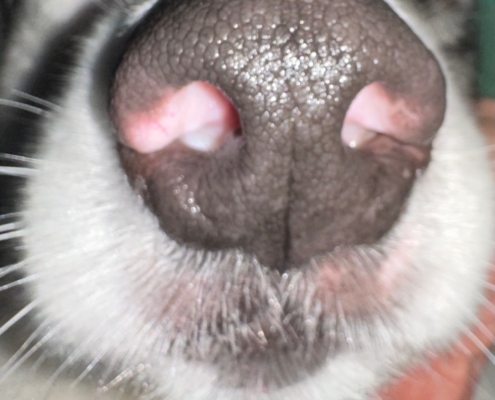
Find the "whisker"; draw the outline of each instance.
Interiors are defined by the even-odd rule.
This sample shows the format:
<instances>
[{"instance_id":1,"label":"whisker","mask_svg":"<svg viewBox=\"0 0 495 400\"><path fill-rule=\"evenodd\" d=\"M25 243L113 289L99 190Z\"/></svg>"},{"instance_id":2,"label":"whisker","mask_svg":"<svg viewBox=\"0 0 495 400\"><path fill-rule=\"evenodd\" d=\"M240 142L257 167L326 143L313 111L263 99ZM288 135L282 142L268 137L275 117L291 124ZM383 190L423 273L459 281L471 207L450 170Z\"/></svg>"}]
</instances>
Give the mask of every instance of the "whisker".
<instances>
[{"instance_id":1,"label":"whisker","mask_svg":"<svg viewBox=\"0 0 495 400\"><path fill-rule=\"evenodd\" d=\"M18 222L10 222L12 223L8 223L1 225L0 226L0 233L4 232L13 231L18 229L21 228L22 224Z\"/></svg>"},{"instance_id":2,"label":"whisker","mask_svg":"<svg viewBox=\"0 0 495 400\"><path fill-rule=\"evenodd\" d=\"M494 314L495 314L495 304L493 304L491 300L484 296L482 296L481 303L486 307Z\"/></svg>"},{"instance_id":3,"label":"whisker","mask_svg":"<svg viewBox=\"0 0 495 400\"><path fill-rule=\"evenodd\" d=\"M491 364L495 365L495 356L490 350L474 333L469 330L466 331L466 332L468 336L471 340L483 353Z\"/></svg>"},{"instance_id":4,"label":"whisker","mask_svg":"<svg viewBox=\"0 0 495 400\"><path fill-rule=\"evenodd\" d=\"M24 285L24 284L32 282L38 279L38 275L33 274L28 276L9 283L2 286L0 286L0 292L2 292L10 289L15 287Z\"/></svg>"},{"instance_id":5,"label":"whisker","mask_svg":"<svg viewBox=\"0 0 495 400\"><path fill-rule=\"evenodd\" d=\"M0 383L3 383L10 376L21 367L23 363L27 361L28 359L45 345L57 332L57 331L63 327L62 322L53 328L47 333L32 347L19 358L19 351L6 362L2 368L3 369L9 367L6 371L0 375ZM38 333L42 330L38 329ZM29 345L25 347L26 349Z\"/></svg>"},{"instance_id":6,"label":"whisker","mask_svg":"<svg viewBox=\"0 0 495 400\"><path fill-rule=\"evenodd\" d=\"M493 335L486 325L480 318L476 317L475 320L475 324L486 337L487 338L489 339L493 337Z\"/></svg>"},{"instance_id":7,"label":"whisker","mask_svg":"<svg viewBox=\"0 0 495 400\"><path fill-rule=\"evenodd\" d=\"M33 95L21 91L17 89L12 89L14 90L10 91L18 97L38 104L42 106L44 106L53 110L59 110L62 108L61 107L52 102Z\"/></svg>"},{"instance_id":8,"label":"whisker","mask_svg":"<svg viewBox=\"0 0 495 400\"><path fill-rule=\"evenodd\" d=\"M96 366L104 356L107 352L102 352L96 356L87 366L81 374L71 383L70 388L74 388L81 383Z\"/></svg>"},{"instance_id":9,"label":"whisker","mask_svg":"<svg viewBox=\"0 0 495 400\"><path fill-rule=\"evenodd\" d=\"M13 108L25 111L32 113L36 115L45 116L49 116L52 112L39 107L37 107L23 103L18 101L6 99L0 99L0 106L12 107Z\"/></svg>"},{"instance_id":10,"label":"whisker","mask_svg":"<svg viewBox=\"0 0 495 400\"><path fill-rule=\"evenodd\" d=\"M11 213L1 214L0 216L0 220L4 219L13 218L20 216L22 214L19 212L13 212Z\"/></svg>"},{"instance_id":11,"label":"whisker","mask_svg":"<svg viewBox=\"0 0 495 400\"><path fill-rule=\"evenodd\" d=\"M14 264L0 268L0 278L2 278L13 272L17 271L26 265L26 263L24 262L21 262Z\"/></svg>"},{"instance_id":12,"label":"whisker","mask_svg":"<svg viewBox=\"0 0 495 400\"><path fill-rule=\"evenodd\" d=\"M21 237L25 236L24 235L25 230L16 230L14 231L8 232L0 234L0 242L9 240Z\"/></svg>"},{"instance_id":13,"label":"whisker","mask_svg":"<svg viewBox=\"0 0 495 400\"><path fill-rule=\"evenodd\" d=\"M340 299L336 299L336 306L337 318L342 328L342 332L344 335L345 343L350 347L348 348L353 349L354 345L354 339L351 328L349 324L343 307Z\"/></svg>"},{"instance_id":14,"label":"whisker","mask_svg":"<svg viewBox=\"0 0 495 400\"><path fill-rule=\"evenodd\" d=\"M28 157L20 155L11 154L7 153L0 153L0 159L25 163L28 164L36 164L41 162L42 161L31 157Z\"/></svg>"},{"instance_id":15,"label":"whisker","mask_svg":"<svg viewBox=\"0 0 495 400\"><path fill-rule=\"evenodd\" d=\"M157 2L157 0L148 0L141 2L138 6L134 6L131 10L127 10L128 17L127 22L126 20L128 26L132 26L133 25L143 17Z\"/></svg>"},{"instance_id":16,"label":"whisker","mask_svg":"<svg viewBox=\"0 0 495 400\"><path fill-rule=\"evenodd\" d=\"M10 328L24 317L30 313L36 306L38 303L33 301L26 306L17 313L0 327L0 336L3 334Z\"/></svg>"},{"instance_id":17,"label":"whisker","mask_svg":"<svg viewBox=\"0 0 495 400\"><path fill-rule=\"evenodd\" d=\"M130 368L126 368L105 385L105 387L107 390L115 388L122 384L122 382L129 381L129 379L133 377L134 371Z\"/></svg>"},{"instance_id":18,"label":"whisker","mask_svg":"<svg viewBox=\"0 0 495 400\"><path fill-rule=\"evenodd\" d=\"M18 349L10 357L0 368L0 384L4 381L6 377L16 371L14 370L10 371L11 366L17 362L20 358L30 347L36 340L42 332L46 331L47 327L51 324L45 320L35 329ZM53 328L51 329L55 331L61 328L62 323L61 322ZM4 376L5 373L7 376Z\"/></svg>"},{"instance_id":19,"label":"whisker","mask_svg":"<svg viewBox=\"0 0 495 400\"><path fill-rule=\"evenodd\" d=\"M36 171L36 169L24 167L1 166L0 166L0 175L12 176L19 177L28 177L33 176Z\"/></svg>"},{"instance_id":20,"label":"whisker","mask_svg":"<svg viewBox=\"0 0 495 400\"><path fill-rule=\"evenodd\" d=\"M11 368L6 373L8 376L18 368L30 357L46 343L59 331L63 328L65 321L61 321L51 328L34 346L30 348L31 344L39 337L40 333L45 331L50 324L48 321L45 321L37 327L37 328L9 360L3 365L1 369ZM5 379L4 375L0 373L0 384ZM60 289L60 293L71 289L69 288ZM103 332L103 329L95 329L95 332ZM72 317L77 318L74 314ZM38 302L35 306L39 304Z\"/></svg>"},{"instance_id":21,"label":"whisker","mask_svg":"<svg viewBox=\"0 0 495 400\"><path fill-rule=\"evenodd\" d=\"M20 368L31 358L36 354L43 350L43 346L48 342L64 328L68 322L66 318L52 325L53 321L44 320L16 351L5 364L0 366L0 385ZM33 275L4 286L0 288L0 291L5 290L13 286L16 286L37 278L38 276ZM61 287L57 293L50 293L50 298L62 294L67 291L73 290L71 284L65 287ZM99 336L91 335L93 336L84 342L91 340L94 344L98 338L105 331L103 327L99 329L94 329L94 332L99 332ZM58 368L57 376L68 366L78 360L71 357L70 361L66 361L63 367ZM71 315L71 318L78 318L77 313ZM92 279L98 280L98 276L92 276ZM32 307L40 305L41 301ZM38 360L37 363L43 362L43 360ZM25 313L29 312L26 308ZM32 363L30 367L34 368ZM44 357L42 353L40 357ZM19 314L19 319L22 317ZM53 353L48 352L49 355ZM91 370L89 369L86 374Z\"/></svg>"},{"instance_id":22,"label":"whisker","mask_svg":"<svg viewBox=\"0 0 495 400\"><path fill-rule=\"evenodd\" d=\"M47 380L44 386L44 392L48 392L49 389L55 382L60 376L62 374L79 360L83 354L83 349L90 343L95 340L92 336L96 335L92 335L88 337L69 355L66 358L59 366L51 375Z\"/></svg>"},{"instance_id":23,"label":"whisker","mask_svg":"<svg viewBox=\"0 0 495 400\"><path fill-rule=\"evenodd\" d=\"M484 285L485 288L491 290L491 291L495 291L495 284L489 282L485 282Z\"/></svg>"},{"instance_id":24,"label":"whisker","mask_svg":"<svg viewBox=\"0 0 495 400\"><path fill-rule=\"evenodd\" d=\"M35 341L42 331L44 331L48 324L45 320L36 330L34 330L31 334L24 342L10 357L0 368L0 383L4 381L6 377L5 374L7 373L4 371L9 371L10 368L31 345Z\"/></svg>"}]
</instances>

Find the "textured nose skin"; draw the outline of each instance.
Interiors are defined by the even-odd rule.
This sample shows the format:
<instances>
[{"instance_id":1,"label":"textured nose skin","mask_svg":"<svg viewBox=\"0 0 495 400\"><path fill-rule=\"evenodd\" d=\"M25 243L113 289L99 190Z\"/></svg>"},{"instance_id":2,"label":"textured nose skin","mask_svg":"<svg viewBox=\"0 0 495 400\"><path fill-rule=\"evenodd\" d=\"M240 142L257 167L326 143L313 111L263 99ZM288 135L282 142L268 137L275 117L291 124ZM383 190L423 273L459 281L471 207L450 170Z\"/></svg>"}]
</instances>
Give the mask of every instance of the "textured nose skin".
<instances>
[{"instance_id":1,"label":"textured nose skin","mask_svg":"<svg viewBox=\"0 0 495 400\"><path fill-rule=\"evenodd\" d=\"M238 112L240 131L212 152L198 152L176 141L158 151L143 153L123 144L120 148L122 162L131 182L157 216L163 229L173 238L194 247L210 249L241 248L257 257L261 263L280 270L304 266L312 257L332 251L335 247L375 242L387 232L400 215L417 170L426 166L430 142L443 119L445 104L444 80L438 65L432 55L387 5L377 0L321 1L282 0L214 0L205 2L187 1L172 5L165 3L156 10L134 39L117 72L113 88L111 108L115 125L120 133L127 129L125 122L127 115L152 108L170 92L196 81L208 82L220 89ZM342 140L343 121L366 113L366 100L350 108L358 93L377 84L390 104L402 104L391 118L395 130L374 133L371 140L356 148L348 147Z\"/></svg>"}]
</instances>

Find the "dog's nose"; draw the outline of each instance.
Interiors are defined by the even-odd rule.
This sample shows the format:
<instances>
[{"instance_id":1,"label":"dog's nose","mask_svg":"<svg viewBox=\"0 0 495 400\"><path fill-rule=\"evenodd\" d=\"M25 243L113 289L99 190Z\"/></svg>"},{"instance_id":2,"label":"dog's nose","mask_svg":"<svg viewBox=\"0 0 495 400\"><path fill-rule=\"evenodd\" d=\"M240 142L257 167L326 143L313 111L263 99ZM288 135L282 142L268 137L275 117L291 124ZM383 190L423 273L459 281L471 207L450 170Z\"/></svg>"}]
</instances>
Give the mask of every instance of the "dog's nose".
<instances>
[{"instance_id":1,"label":"dog's nose","mask_svg":"<svg viewBox=\"0 0 495 400\"><path fill-rule=\"evenodd\" d=\"M337 247L374 243L388 231L400 215L418 170L426 167L432 141L444 118L445 89L443 76L436 60L403 21L380 0L314 1L290 0L211 0L206 1L165 2L154 10L131 43L117 71L112 91L111 112L118 133L122 163L132 183L158 218L162 229L172 238L191 247L210 250L237 248L257 257L263 265L280 270L303 266L315 256L330 252Z\"/></svg>"}]
</instances>

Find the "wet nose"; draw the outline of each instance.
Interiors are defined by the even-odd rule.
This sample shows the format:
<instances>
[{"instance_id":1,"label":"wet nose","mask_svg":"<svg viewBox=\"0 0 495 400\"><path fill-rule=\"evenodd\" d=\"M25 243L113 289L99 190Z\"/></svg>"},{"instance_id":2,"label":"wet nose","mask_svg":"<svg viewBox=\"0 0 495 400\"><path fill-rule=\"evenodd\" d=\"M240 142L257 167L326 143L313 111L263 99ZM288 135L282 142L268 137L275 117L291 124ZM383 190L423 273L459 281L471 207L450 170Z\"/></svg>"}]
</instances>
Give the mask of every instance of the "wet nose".
<instances>
[{"instance_id":1,"label":"wet nose","mask_svg":"<svg viewBox=\"0 0 495 400\"><path fill-rule=\"evenodd\" d=\"M434 57L400 18L381 0L318 1L286 0L211 0L207 1L165 2L155 9L133 39L116 73L111 96L111 113L117 133L122 164L132 184L158 219L161 227L171 238L190 247L209 250L240 249L257 258L261 264L281 271L305 266L315 256L328 253L337 247L376 243L398 219L419 170L427 167L432 141L443 120L445 105L445 88L442 73Z\"/></svg>"}]
</instances>

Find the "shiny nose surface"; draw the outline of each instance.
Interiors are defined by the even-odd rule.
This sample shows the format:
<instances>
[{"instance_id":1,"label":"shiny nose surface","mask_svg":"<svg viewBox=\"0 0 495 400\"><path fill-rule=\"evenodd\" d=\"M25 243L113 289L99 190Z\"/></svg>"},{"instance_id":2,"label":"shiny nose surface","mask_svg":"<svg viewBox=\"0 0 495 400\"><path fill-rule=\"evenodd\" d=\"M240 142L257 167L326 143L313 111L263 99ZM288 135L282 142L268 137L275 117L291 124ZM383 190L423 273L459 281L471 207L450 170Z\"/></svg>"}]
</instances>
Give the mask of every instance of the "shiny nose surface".
<instances>
[{"instance_id":1,"label":"shiny nose surface","mask_svg":"<svg viewBox=\"0 0 495 400\"><path fill-rule=\"evenodd\" d=\"M262 264L280 270L302 267L315 256L330 252L337 247L376 242L388 231L400 215L418 170L427 167L431 142L443 119L445 106L445 90L443 77L435 58L386 4L379 0L319 1L283 0L212 0L208 1L166 2L154 10L127 50L116 74L112 93L111 112L119 139L122 164L133 185L156 215L163 230L174 239L191 247L212 250L239 248L257 257Z\"/></svg>"}]
</instances>

